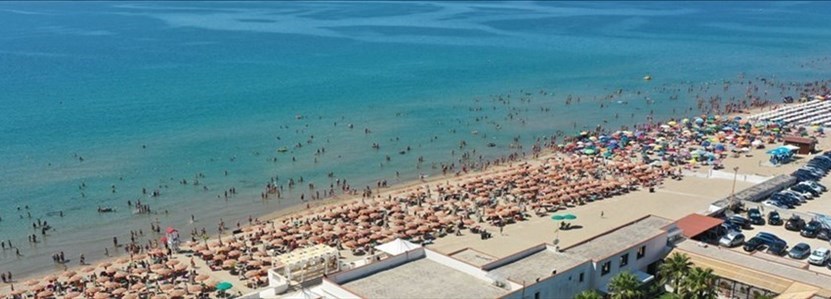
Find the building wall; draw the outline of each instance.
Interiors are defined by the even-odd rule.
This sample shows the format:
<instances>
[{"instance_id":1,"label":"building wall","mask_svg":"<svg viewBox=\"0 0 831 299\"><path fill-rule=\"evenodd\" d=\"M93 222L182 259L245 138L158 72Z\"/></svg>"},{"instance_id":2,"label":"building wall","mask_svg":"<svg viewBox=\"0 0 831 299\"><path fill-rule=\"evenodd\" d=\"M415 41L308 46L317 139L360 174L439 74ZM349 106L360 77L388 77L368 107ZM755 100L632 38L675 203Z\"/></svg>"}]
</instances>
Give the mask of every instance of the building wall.
<instances>
[{"instance_id":1,"label":"building wall","mask_svg":"<svg viewBox=\"0 0 831 299\"><path fill-rule=\"evenodd\" d=\"M579 293L585 290L591 289L592 264L589 260L584 263L549 278L540 280L539 282L526 282L526 288L521 288L502 297L508 299L535 299L538 293L538 298L544 299L553 298L573 298ZM584 274L584 280L580 282L580 273Z\"/></svg>"},{"instance_id":2,"label":"building wall","mask_svg":"<svg viewBox=\"0 0 831 299\"><path fill-rule=\"evenodd\" d=\"M645 272L649 264L662 259L667 255L669 248L667 245L667 233L662 233L657 237L638 244L612 256L597 261L593 264L594 270L592 281L592 287L595 289L605 289L611 279L618 274L622 272L628 271L632 272L637 271L641 271ZM603 264L608 261L611 261L610 271L603 276L602 271ZM629 254L628 265L621 267L621 256ZM637 254L641 246L645 246L645 254L643 258L638 259Z\"/></svg>"}]
</instances>

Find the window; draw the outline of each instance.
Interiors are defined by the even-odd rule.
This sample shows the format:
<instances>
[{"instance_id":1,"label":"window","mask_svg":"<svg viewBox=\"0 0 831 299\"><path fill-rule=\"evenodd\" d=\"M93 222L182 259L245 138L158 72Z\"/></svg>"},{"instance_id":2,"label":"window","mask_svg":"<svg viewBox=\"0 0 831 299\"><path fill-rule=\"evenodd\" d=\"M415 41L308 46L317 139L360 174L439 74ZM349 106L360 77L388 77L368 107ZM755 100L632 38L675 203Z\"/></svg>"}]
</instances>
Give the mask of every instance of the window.
<instances>
[{"instance_id":1,"label":"window","mask_svg":"<svg viewBox=\"0 0 831 299\"><path fill-rule=\"evenodd\" d=\"M534 297L534 299L540 299L540 292L535 292Z\"/></svg>"},{"instance_id":2,"label":"window","mask_svg":"<svg viewBox=\"0 0 831 299\"><path fill-rule=\"evenodd\" d=\"M606 262L602 264L601 272L601 276L605 275L609 273L611 269L611 261L606 261Z\"/></svg>"},{"instance_id":3,"label":"window","mask_svg":"<svg viewBox=\"0 0 831 299\"><path fill-rule=\"evenodd\" d=\"M620 257L620 267L623 267L627 265L628 263L628 258L629 254L628 253L621 256Z\"/></svg>"},{"instance_id":4,"label":"window","mask_svg":"<svg viewBox=\"0 0 831 299\"><path fill-rule=\"evenodd\" d=\"M584 280L584 274L582 271L579 276L579 282L583 282Z\"/></svg>"},{"instance_id":5,"label":"window","mask_svg":"<svg viewBox=\"0 0 831 299\"><path fill-rule=\"evenodd\" d=\"M645 246L641 246L638 251L637 254L637 259L640 259L644 257L645 255L646 248Z\"/></svg>"}]
</instances>

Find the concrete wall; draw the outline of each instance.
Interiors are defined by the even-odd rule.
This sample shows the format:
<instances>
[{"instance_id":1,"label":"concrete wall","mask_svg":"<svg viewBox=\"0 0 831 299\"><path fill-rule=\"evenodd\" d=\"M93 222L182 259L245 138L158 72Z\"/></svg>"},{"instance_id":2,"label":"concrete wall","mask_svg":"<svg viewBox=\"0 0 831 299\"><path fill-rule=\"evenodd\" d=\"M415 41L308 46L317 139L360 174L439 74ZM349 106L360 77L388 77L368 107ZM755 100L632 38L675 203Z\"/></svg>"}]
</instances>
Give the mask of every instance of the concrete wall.
<instances>
[{"instance_id":1,"label":"concrete wall","mask_svg":"<svg viewBox=\"0 0 831 299\"><path fill-rule=\"evenodd\" d=\"M669 248L667 245L667 233L662 233L657 237L641 243L609 257L594 262L594 271L592 279L592 287L596 289L604 289L608 284L611 278L622 272L628 271L632 272L637 271L641 271L645 272L648 265L656 261L663 259L669 252ZM606 261L611 261L610 272L602 276L602 266ZM626 266L620 267L620 257L627 253L629 254L628 263ZM637 253L641 246L646 246L645 256L639 260L637 257Z\"/></svg>"},{"instance_id":2,"label":"concrete wall","mask_svg":"<svg viewBox=\"0 0 831 299\"><path fill-rule=\"evenodd\" d=\"M579 293L585 290L591 289L592 264L589 260L584 263L553 276L538 282L526 282L526 288L521 288L502 297L508 299L534 299L536 293L539 293L539 298L549 299L550 298L573 298ZM584 277L583 283L579 279L580 273L583 273Z\"/></svg>"},{"instance_id":3,"label":"concrete wall","mask_svg":"<svg viewBox=\"0 0 831 299\"><path fill-rule=\"evenodd\" d=\"M491 283L495 280L487 276L488 272L458 260L433 251L428 249L425 249L426 258L464 273L471 276L487 282L487 283ZM508 291L515 290L522 286L504 279L501 281L507 284L505 287Z\"/></svg>"}]
</instances>

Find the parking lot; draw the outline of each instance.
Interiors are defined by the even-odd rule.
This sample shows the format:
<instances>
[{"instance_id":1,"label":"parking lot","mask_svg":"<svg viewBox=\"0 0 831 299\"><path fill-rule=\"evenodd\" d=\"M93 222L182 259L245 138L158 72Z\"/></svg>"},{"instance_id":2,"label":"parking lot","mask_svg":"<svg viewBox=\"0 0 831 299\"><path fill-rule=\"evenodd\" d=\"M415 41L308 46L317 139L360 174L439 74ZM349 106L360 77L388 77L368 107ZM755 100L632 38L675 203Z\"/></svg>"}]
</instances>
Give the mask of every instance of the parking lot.
<instances>
[{"instance_id":1,"label":"parking lot","mask_svg":"<svg viewBox=\"0 0 831 299\"><path fill-rule=\"evenodd\" d=\"M772 210L778 210L784 223L779 225L754 225L749 229L745 229L741 232L746 236L746 240L753 238L758 232L767 232L775 235L787 242L788 250L799 243L805 243L810 245L812 251L818 248L824 248L831 249L831 242L815 238L810 238L801 236L799 231L792 231L786 230L784 224L794 214L799 215L806 223L812 219L815 213L831 215L831 174L817 181L829 188L829 191L823 193L819 196L791 209L785 209L775 208L759 203L745 203L745 208L759 208L762 212L766 221L768 213ZM818 266L812 265L807 262L807 258L799 260L791 258L786 255L780 257L766 253L762 250L753 252L754 255L767 255L768 260L779 261L789 264L797 263L804 266L813 271L829 275L831 275L831 270L826 266ZM731 249L739 252L746 253L740 245ZM740 215L747 218L747 213Z\"/></svg>"}]
</instances>

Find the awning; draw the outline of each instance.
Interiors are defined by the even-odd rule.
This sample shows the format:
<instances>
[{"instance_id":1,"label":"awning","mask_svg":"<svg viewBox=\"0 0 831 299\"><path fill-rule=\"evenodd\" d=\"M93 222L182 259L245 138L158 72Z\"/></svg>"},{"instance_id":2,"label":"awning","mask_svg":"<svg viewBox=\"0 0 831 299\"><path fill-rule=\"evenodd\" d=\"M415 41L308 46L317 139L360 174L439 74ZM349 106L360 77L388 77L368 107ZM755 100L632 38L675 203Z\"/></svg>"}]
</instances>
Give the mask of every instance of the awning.
<instances>
[{"instance_id":1,"label":"awning","mask_svg":"<svg viewBox=\"0 0 831 299\"><path fill-rule=\"evenodd\" d=\"M676 221L676 226L680 228L683 232L683 235L688 238L692 238L701 234L706 231L715 227L723 223L724 220L716 218L698 214L693 213L682 218Z\"/></svg>"}]
</instances>

